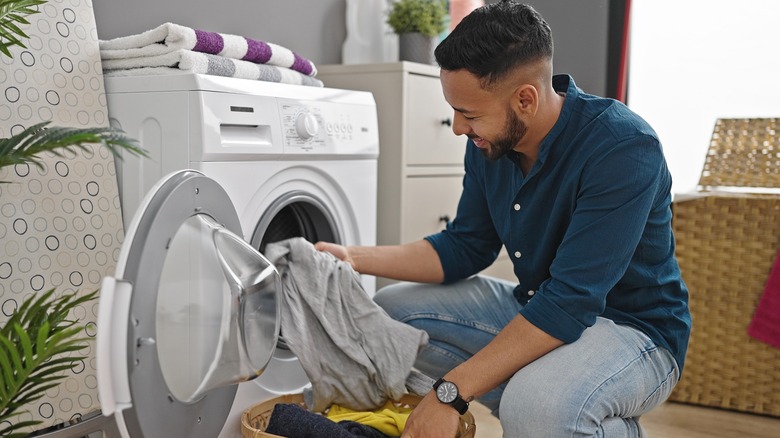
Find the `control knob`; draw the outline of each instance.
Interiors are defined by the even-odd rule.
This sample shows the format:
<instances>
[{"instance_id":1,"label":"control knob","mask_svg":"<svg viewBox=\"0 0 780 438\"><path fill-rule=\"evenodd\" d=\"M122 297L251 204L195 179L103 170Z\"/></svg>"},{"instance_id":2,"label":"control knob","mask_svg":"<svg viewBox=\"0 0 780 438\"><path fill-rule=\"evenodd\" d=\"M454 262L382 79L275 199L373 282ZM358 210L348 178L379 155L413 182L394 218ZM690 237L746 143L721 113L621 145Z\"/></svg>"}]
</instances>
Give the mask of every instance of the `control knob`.
<instances>
[{"instance_id":1,"label":"control knob","mask_svg":"<svg viewBox=\"0 0 780 438\"><path fill-rule=\"evenodd\" d=\"M316 117L311 113L307 112L303 112L298 115L296 121L296 132L299 137L303 139L308 139L314 137L318 133L319 129L319 124Z\"/></svg>"}]
</instances>

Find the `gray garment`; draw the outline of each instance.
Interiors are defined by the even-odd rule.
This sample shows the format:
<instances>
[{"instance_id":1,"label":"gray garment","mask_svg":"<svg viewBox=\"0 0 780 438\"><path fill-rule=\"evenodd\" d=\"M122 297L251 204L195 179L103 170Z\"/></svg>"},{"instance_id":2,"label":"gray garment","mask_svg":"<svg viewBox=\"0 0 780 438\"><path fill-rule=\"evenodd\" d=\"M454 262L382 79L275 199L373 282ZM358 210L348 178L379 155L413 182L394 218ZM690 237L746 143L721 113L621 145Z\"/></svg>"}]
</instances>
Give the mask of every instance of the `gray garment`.
<instances>
[{"instance_id":1,"label":"gray garment","mask_svg":"<svg viewBox=\"0 0 780 438\"><path fill-rule=\"evenodd\" d=\"M415 369L412 369L406 380L406 385L408 392L422 397L432 390L432 387L436 380Z\"/></svg>"},{"instance_id":2,"label":"gray garment","mask_svg":"<svg viewBox=\"0 0 780 438\"><path fill-rule=\"evenodd\" d=\"M406 393L405 383L415 361L419 348L428 342L428 333L392 319L363 290L359 276L348 263L339 260L329 253L317 251L312 244L301 238L294 238L267 245L265 255L277 268L282 278L282 297L281 330L289 348L298 358L312 385L313 402L307 406L311 410L321 412L333 403L355 410L373 409L384 404L388 398L397 399Z\"/></svg>"}]
</instances>

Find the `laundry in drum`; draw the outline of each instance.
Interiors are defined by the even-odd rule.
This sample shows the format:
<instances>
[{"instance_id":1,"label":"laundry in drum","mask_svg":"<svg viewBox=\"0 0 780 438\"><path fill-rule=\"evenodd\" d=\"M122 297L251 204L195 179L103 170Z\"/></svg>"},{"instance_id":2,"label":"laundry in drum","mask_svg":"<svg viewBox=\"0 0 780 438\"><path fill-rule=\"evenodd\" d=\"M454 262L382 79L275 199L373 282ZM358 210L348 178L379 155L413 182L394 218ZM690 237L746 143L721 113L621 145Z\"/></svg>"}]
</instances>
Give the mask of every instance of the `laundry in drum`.
<instances>
[{"instance_id":1,"label":"laundry in drum","mask_svg":"<svg viewBox=\"0 0 780 438\"><path fill-rule=\"evenodd\" d=\"M420 346L427 344L429 336L425 332L391 318L373 302L363 288L359 277L348 263L339 260L329 253L316 250L311 242L299 237L266 245L266 255L282 277L281 326L288 347L297 357L311 383L311 387L304 390L306 405L312 411L321 412L334 403L356 410L372 409L383 404L389 399L398 400L407 392L406 382Z\"/></svg>"}]
</instances>

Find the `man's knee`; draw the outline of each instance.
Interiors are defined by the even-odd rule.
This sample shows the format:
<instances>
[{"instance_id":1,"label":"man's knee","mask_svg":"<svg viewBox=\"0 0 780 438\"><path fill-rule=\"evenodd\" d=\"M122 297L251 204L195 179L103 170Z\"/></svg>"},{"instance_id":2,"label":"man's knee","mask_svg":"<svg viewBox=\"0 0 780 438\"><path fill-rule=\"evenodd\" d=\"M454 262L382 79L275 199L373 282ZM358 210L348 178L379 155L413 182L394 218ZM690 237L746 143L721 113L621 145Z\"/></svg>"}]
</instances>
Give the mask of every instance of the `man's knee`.
<instances>
[{"instance_id":1,"label":"man's knee","mask_svg":"<svg viewBox=\"0 0 780 438\"><path fill-rule=\"evenodd\" d=\"M519 385L514 378L512 383L508 385L501 398L499 409L499 416L505 436L542 438L547 437L554 438L571 435L576 425L576 421L581 413L581 404L568 394L552 394L548 391L540 390L543 385Z\"/></svg>"},{"instance_id":2,"label":"man's knee","mask_svg":"<svg viewBox=\"0 0 780 438\"><path fill-rule=\"evenodd\" d=\"M414 283L395 283L384 287L377 292L373 298L374 302L381 307L394 319L399 320L403 320L406 315L412 311L412 306L415 301L410 298L419 292L417 291L422 285Z\"/></svg>"}]
</instances>

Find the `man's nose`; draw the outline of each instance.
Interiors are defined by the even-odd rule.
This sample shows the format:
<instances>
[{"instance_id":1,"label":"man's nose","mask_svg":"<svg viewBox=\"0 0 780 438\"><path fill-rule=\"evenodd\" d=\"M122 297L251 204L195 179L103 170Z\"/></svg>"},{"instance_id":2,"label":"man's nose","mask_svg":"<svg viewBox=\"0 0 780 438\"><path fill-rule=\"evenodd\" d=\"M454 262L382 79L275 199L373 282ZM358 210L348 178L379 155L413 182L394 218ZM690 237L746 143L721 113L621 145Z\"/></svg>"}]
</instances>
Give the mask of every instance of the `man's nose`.
<instances>
[{"instance_id":1,"label":"man's nose","mask_svg":"<svg viewBox=\"0 0 780 438\"><path fill-rule=\"evenodd\" d=\"M457 112L454 112L452 125L452 129L455 135L464 135L470 133L471 129L466 120L463 116Z\"/></svg>"}]
</instances>

